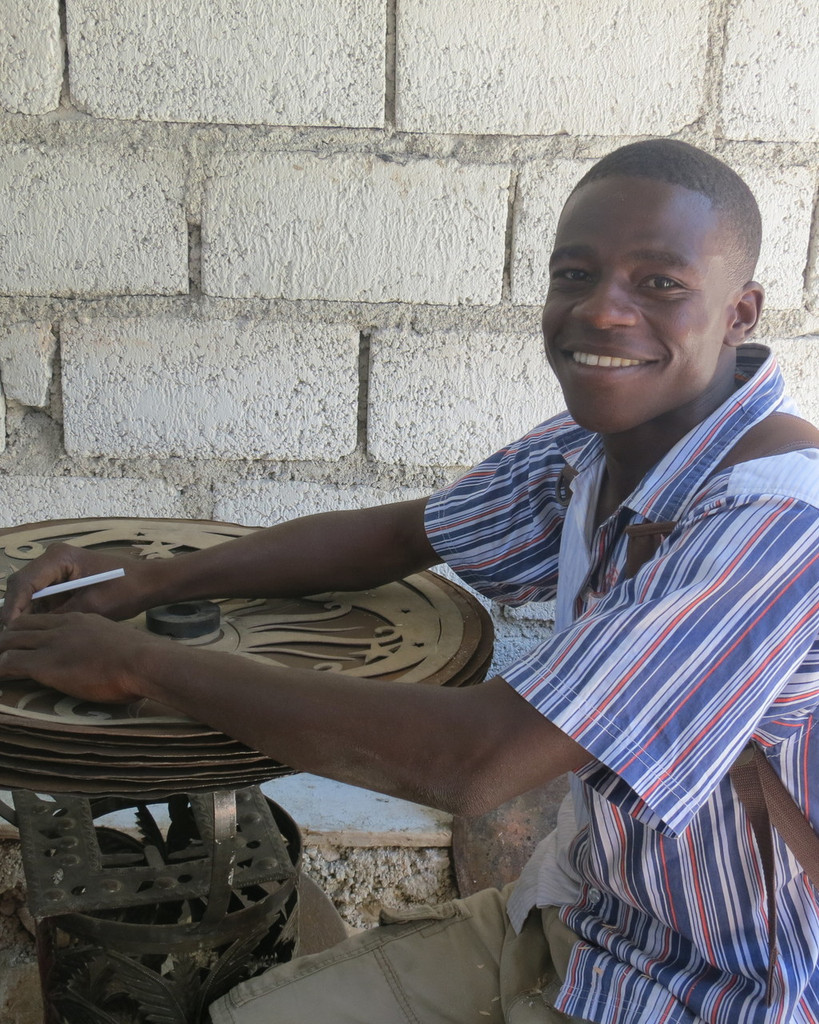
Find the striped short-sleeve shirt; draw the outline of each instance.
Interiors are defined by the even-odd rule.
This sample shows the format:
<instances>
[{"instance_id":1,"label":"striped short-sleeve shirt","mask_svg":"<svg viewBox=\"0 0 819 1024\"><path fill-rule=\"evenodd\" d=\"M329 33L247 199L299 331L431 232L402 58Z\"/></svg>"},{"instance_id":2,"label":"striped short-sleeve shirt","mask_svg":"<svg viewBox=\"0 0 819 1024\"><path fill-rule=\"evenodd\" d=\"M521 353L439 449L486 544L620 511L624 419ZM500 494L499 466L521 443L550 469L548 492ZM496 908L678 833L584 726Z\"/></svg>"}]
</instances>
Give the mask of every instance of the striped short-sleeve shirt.
<instances>
[{"instance_id":1,"label":"striped short-sleeve shirt","mask_svg":"<svg viewBox=\"0 0 819 1024\"><path fill-rule=\"evenodd\" d=\"M819 729L813 729L819 692L819 450L759 459L717 472L719 463L743 433L774 410L788 409L778 365L760 345L740 349L738 389L727 402L677 444L645 478L621 508L594 533L590 524L603 463L601 441L562 415L538 427L429 500L425 525L436 552L478 591L508 604L557 598L554 633L501 674L521 695L590 753L591 759L572 781L573 807L562 809L558 833L547 839L525 870L509 905L517 928L534 905L560 904L564 921L580 935L558 1003L563 1013L605 1024L816 1024L819 1018L819 905L815 891L782 841L775 837L778 925L774 1004L766 1008L765 987L769 955L764 887L753 834L726 773L750 738L758 742L802 808L819 828ZM625 579L627 524L672 520L677 524L652 560ZM577 472L569 507L558 499L558 479L567 461Z\"/></svg>"}]
</instances>

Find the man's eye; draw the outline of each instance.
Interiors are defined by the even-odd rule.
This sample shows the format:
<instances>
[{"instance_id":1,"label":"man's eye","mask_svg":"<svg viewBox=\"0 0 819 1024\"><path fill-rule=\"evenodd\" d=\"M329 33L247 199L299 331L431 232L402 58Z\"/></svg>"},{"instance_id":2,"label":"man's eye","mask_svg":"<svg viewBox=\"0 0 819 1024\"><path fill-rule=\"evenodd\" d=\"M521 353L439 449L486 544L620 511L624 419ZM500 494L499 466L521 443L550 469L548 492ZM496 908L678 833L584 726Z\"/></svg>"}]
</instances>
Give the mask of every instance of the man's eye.
<instances>
[{"instance_id":1,"label":"man's eye","mask_svg":"<svg viewBox=\"0 0 819 1024\"><path fill-rule=\"evenodd\" d=\"M662 275L654 275L646 280L646 284L651 288L657 290L673 290L681 287L679 283L673 279Z\"/></svg>"},{"instance_id":2,"label":"man's eye","mask_svg":"<svg viewBox=\"0 0 819 1024\"><path fill-rule=\"evenodd\" d=\"M589 276L587 271L576 268L553 269L551 276L553 280L562 280L572 282L582 282L587 280Z\"/></svg>"}]
</instances>

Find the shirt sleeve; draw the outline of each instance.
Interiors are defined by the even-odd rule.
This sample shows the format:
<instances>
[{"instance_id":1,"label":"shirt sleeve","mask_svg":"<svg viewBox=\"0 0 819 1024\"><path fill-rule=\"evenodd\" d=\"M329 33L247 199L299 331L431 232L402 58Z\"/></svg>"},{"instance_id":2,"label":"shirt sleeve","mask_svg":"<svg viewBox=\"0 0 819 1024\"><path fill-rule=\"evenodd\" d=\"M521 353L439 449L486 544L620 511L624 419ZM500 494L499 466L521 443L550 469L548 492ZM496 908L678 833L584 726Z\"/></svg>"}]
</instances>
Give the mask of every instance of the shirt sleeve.
<instances>
[{"instance_id":1,"label":"shirt sleeve","mask_svg":"<svg viewBox=\"0 0 819 1024\"><path fill-rule=\"evenodd\" d=\"M432 495L426 507L425 528L435 551L469 585L486 596L503 603L514 604L552 599L556 591L560 537L566 509L556 499L557 482L566 462L555 442L557 438L581 431L564 415L541 425L519 441L495 454L446 488Z\"/></svg>"},{"instance_id":2,"label":"shirt sleeve","mask_svg":"<svg viewBox=\"0 0 819 1024\"><path fill-rule=\"evenodd\" d=\"M649 826L678 835L702 806L756 729L768 718L794 715L817 704L819 678L803 668L819 627L819 509L795 499L762 497L730 497L692 511L634 578L614 586L566 628L501 673L535 708L592 754L594 760L580 773L586 782Z\"/></svg>"}]
</instances>

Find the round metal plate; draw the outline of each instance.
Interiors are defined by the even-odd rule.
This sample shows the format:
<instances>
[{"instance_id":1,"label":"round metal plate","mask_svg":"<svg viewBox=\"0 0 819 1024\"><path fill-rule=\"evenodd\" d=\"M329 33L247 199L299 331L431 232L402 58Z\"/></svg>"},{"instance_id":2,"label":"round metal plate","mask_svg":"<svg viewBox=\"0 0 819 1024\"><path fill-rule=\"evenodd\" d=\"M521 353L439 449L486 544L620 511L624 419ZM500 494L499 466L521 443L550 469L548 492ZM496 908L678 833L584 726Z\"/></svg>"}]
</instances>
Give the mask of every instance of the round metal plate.
<instances>
[{"instance_id":1,"label":"round metal plate","mask_svg":"<svg viewBox=\"0 0 819 1024\"><path fill-rule=\"evenodd\" d=\"M288 667L300 667L360 677L442 685L464 685L482 680L492 654L492 626L487 613L468 592L434 573L426 572L366 592L322 594L300 599L233 599L220 601L221 628L198 640L167 640ZM224 763L224 751L213 745L221 733L144 700L131 705L100 705L73 699L29 680L0 680L0 785L55 791L87 792L180 791L186 775L191 786L212 788L221 776L230 786L239 784L233 773L245 771L250 782L290 771L286 767L231 741L229 765ZM0 531L0 591L9 575L57 540L119 555L127 572L128 560L166 558L206 548L252 532L252 528L231 524L182 520L82 519L28 525ZM15 758L12 751L23 728L39 758ZM173 767L167 763L167 742L179 743ZM47 738L63 736L63 743L77 744L73 752ZM144 614L130 621L136 629L146 629ZM94 762L108 751L111 762ZM43 777L54 774L49 785ZM90 744L96 757L88 757Z\"/></svg>"}]
</instances>

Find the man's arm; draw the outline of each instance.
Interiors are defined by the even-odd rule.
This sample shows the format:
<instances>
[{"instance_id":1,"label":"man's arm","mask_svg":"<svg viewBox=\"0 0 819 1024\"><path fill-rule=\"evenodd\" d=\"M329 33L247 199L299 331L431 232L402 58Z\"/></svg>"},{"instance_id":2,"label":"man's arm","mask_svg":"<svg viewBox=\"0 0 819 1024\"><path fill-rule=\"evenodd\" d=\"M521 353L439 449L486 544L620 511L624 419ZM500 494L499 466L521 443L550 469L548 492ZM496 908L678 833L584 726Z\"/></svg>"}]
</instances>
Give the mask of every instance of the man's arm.
<instances>
[{"instance_id":1,"label":"man's arm","mask_svg":"<svg viewBox=\"0 0 819 1024\"><path fill-rule=\"evenodd\" d=\"M501 679L462 689L352 678L330 673L278 668L222 653L196 649L89 614L20 615L33 589L107 568L111 557L61 544L10 582L6 606L9 625L0 637L0 677L26 676L89 701L155 700L208 724L290 766L459 813L475 815L587 761L588 755L528 705ZM61 607L125 617L153 604L210 596L298 595L333 589L360 589L400 578L440 561L423 531L425 499L354 512L333 513L297 520L201 551L155 562L135 561L123 580L76 592Z\"/></svg>"},{"instance_id":2,"label":"man's arm","mask_svg":"<svg viewBox=\"0 0 819 1024\"><path fill-rule=\"evenodd\" d=\"M191 648L90 614L20 616L0 637L0 676L29 676L78 697L92 701L135 700L144 696L172 707L294 767L461 814L479 814L566 771L585 765L590 755L539 714L500 678L462 689L353 678L330 673L278 668L224 653Z\"/></svg>"},{"instance_id":3,"label":"man's arm","mask_svg":"<svg viewBox=\"0 0 819 1024\"><path fill-rule=\"evenodd\" d=\"M127 618L149 607L181 600L214 597L297 596L332 590L359 590L383 584L427 568L441 561L427 539L423 521L426 498L360 510L319 514L258 531L214 547L168 559L126 562L126 579L79 590L49 604L38 602L37 610L92 611L114 618ZM9 579L0 620L7 623L31 608L30 595L42 587L105 570L123 561L109 554L59 543Z\"/></svg>"}]
</instances>

